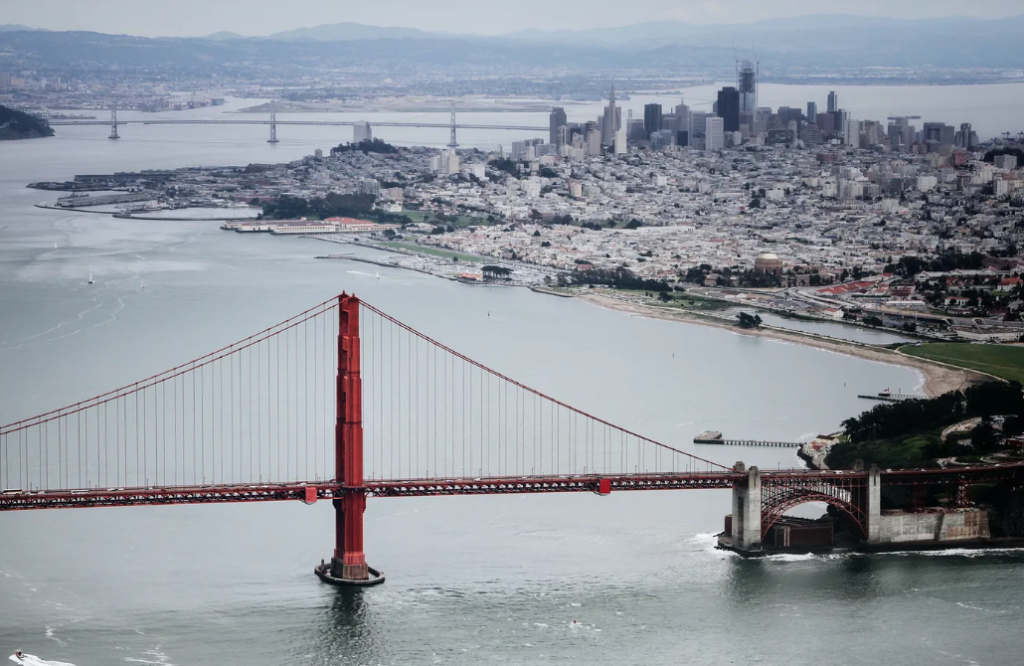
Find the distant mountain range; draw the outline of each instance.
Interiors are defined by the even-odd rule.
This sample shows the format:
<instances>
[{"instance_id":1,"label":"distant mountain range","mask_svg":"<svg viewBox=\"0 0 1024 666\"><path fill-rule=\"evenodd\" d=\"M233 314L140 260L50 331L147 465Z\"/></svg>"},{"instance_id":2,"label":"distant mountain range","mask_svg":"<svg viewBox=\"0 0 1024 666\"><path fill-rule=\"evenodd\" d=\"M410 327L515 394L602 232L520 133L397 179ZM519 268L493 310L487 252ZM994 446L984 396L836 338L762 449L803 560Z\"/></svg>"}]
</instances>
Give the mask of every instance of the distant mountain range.
<instances>
[{"instance_id":1,"label":"distant mountain range","mask_svg":"<svg viewBox=\"0 0 1024 666\"><path fill-rule=\"evenodd\" d=\"M0 24L0 33L4 32L25 31L33 31L40 30L19 24Z\"/></svg>"},{"instance_id":2,"label":"distant mountain range","mask_svg":"<svg viewBox=\"0 0 1024 666\"><path fill-rule=\"evenodd\" d=\"M440 67L450 71L506 73L513 71L559 69L565 72L597 72L614 77L620 71L649 71L671 75L678 72L728 74L734 65L733 44L741 58L760 59L764 80L796 80L810 72L842 78L878 75L869 69L900 68L925 71L958 70L968 78L972 69L999 69L1019 72L1024 64L1024 16L993 20L954 18L922 20L889 19L834 14L767 20L746 24L697 25L670 21L654 21L613 28L574 30L526 30L498 36L468 35L346 23L313 26L253 38L223 31L201 38L148 38L85 32L34 31L23 26L0 26L0 71L8 65L52 70L115 67L129 69L157 67L240 73L307 67L311 62L322 66L353 65L411 75Z\"/></svg>"},{"instance_id":3,"label":"distant mountain range","mask_svg":"<svg viewBox=\"0 0 1024 666\"><path fill-rule=\"evenodd\" d=\"M1024 15L1008 19L980 19L961 17L933 19L896 19L840 14L824 14L792 18L768 19L750 23L722 24L694 24L677 21L650 21L618 27L571 30L552 30L530 29L494 36L445 32L431 32L412 28L374 26L351 22L318 25L313 27L295 29L248 39L338 41L348 41L378 39L478 39L601 45L663 45L667 43L721 45L723 39L738 39L812 33L833 35L858 31L939 32L972 32L999 27L1003 33L1010 33L1024 26ZM237 33L217 32L206 38L219 40L248 38Z\"/></svg>"}]
</instances>

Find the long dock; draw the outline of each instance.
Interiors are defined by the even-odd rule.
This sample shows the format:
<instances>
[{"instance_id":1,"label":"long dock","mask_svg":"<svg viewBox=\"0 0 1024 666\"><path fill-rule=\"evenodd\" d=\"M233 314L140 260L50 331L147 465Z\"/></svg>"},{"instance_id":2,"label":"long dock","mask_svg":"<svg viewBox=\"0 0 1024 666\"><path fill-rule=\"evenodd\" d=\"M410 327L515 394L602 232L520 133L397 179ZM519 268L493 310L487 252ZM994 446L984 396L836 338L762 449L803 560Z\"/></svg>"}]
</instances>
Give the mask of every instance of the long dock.
<instances>
[{"instance_id":1,"label":"long dock","mask_svg":"<svg viewBox=\"0 0 1024 666\"><path fill-rule=\"evenodd\" d=\"M715 438L706 438L694 437L694 444L706 444L732 446L772 447L798 448L804 443L794 442L768 441L760 440L739 440Z\"/></svg>"},{"instance_id":2,"label":"long dock","mask_svg":"<svg viewBox=\"0 0 1024 666\"><path fill-rule=\"evenodd\" d=\"M900 402L908 400L919 400L926 399L925 396L897 393L881 393L873 395L859 394L858 398L871 400L875 400L887 402Z\"/></svg>"}]
</instances>

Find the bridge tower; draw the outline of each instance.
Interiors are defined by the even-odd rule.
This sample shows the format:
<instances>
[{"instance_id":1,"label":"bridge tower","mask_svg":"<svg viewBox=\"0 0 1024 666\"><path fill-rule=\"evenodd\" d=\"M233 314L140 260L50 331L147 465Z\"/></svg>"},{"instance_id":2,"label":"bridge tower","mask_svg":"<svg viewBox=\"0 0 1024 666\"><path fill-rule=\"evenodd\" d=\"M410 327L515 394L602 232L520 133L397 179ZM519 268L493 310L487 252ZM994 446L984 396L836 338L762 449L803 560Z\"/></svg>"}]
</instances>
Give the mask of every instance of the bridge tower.
<instances>
[{"instance_id":1,"label":"bridge tower","mask_svg":"<svg viewBox=\"0 0 1024 666\"><path fill-rule=\"evenodd\" d=\"M111 132L108 138L115 140L120 138L118 132L118 128L117 111L116 104L114 104L111 109Z\"/></svg>"},{"instance_id":2,"label":"bridge tower","mask_svg":"<svg viewBox=\"0 0 1024 666\"><path fill-rule=\"evenodd\" d=\"M333 503L335 511L336 546L330 564L318 567L315 572L324 581L340 585L372 585L383 582L385 576L367 565L363 548L363 520L366 502L363 472L363 439L362 406L361 351L359 328L360 299L343 293L339 298L338 374L337 378L335 448L335 477L342 487Z\"/></svg>"},{"instance_id":3,"label":"bridge tower","mask_svg":"<svg viewBox=\"0 0 1024 666\"><path fill-rule=\"evenodd\" d=\"M761 479L759 469L754 465L747 471L743 462L737 462L734 469L738 472L746 472L746 479L736 483L733 489L732 498L732 513L731 532L732 544L735 549L745 552L761 551L762 538L762 514Z\"/></svg>"},{"instance_id":4,"label":"bridge tower","mask_svg":"<svg viewBox=\"0 0 1024 666\"><path fill-rule=\"evenodd\" d=\"M450 111L450 140L448 144L448 147L453 149L458 147L456 135L456 110L455 101L452 99Z\"/></svg>"},{"instance_id":5,"label":"bridge tower","mask_svg":"<svg viewBox=\"0 0 1024 666\"><path fill-rule=\"evenodd\" d=\"M271 108L270 123L270 135L268 141L268 143L274 144L278 143L277 135L276 130L276 108L273 104Z\"/></svg>"}]
</instances>

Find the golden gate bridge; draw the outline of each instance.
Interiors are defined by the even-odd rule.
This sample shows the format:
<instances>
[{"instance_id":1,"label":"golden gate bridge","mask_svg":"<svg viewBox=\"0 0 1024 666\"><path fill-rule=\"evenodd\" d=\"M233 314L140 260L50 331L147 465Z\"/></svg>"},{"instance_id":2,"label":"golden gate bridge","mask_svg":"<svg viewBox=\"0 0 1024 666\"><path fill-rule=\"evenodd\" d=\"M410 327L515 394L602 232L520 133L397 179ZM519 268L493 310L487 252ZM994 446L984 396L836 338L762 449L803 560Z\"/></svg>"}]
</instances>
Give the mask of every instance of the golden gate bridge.
<instances>
[{"instance_id":1,"label":"golden gate bridge","mask_svg":"<svg viewBox=\"0 0 1024 666\"><path fill-rule=\"evenodd\" d=\"M744 549L758 550L762 536L789 508L807 502L826 502L846 515L863 538L870 540L880 484L947 485L957 505L967 505L967 489L973 483L1019 483L1024 476L1024 464L940 470L768 471L721 464L656 441L571 406L478 363L353 296L342 294L247 338L166 371L82 401L0 427L0 511L58 508L280 501L333 501L336 518L334 555L315 570L325 582L366 586L383 581L383 574L366 563L363 542L363 516L368 498L455 495L591 492L601 496L620 491L733 488L733 541Z\"/></svg>"}]
</instances>

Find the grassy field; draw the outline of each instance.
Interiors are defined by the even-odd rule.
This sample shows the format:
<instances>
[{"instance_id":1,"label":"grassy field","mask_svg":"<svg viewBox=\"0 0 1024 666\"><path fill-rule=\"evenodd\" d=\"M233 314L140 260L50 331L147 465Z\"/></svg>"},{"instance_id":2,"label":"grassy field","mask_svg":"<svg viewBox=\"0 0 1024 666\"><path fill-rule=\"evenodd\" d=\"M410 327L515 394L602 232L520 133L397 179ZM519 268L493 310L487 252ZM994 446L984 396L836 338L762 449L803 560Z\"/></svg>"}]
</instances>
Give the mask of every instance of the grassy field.
<instances>
[{"instance_id":1,"label":"grassy field","mask_svg":"<svg viewBox=\"0 0 1024 666\"><path fill-rule=\"evenodd\" d=\"M403 210L400 214L409 218L411 222L420 223L426 219L427 223L436 225L441 224L436 218L436 214L430 211L410 210ZM456 221L447 221L443 223L446 225L452 225L453 227L460 228L473 225L480 226L489 224L485 218L478 218L462 215L456 217Z\"/></svg>"},{"instance_id":2,"label":"grassy field","mask_svg":"<svg viewBox=\"0 0 1024 666\"><path fill-rule=\"evenodd\" d=\"M444 249L410 243L395 241L380 242L379 245L392 248L404 250L415 253L434 256L444 258L449 260L456 259L461 262L468 262L473 263L485 261L485 259L477 256L466 254Z\"/></svg>"},{"instance_id":3,"label":"grassy field","mask_svg":"<svg viewBox=\"0 0 1024 666\"><path fill-rule=\"evenodd\" d=\"M987 373L1005 379L1024 383L1024 347L1002 345L942 343L930 343L919 346L902 346L899 351L905 354Z\"/></svg>"}]
</instances>

